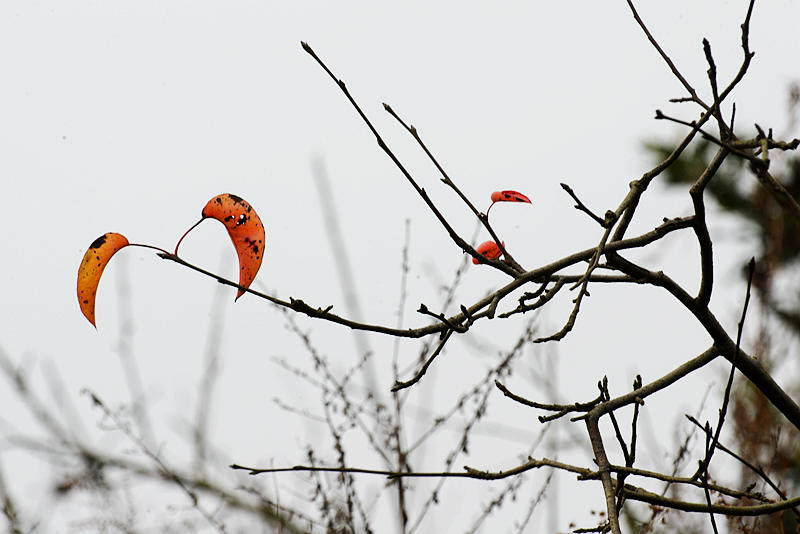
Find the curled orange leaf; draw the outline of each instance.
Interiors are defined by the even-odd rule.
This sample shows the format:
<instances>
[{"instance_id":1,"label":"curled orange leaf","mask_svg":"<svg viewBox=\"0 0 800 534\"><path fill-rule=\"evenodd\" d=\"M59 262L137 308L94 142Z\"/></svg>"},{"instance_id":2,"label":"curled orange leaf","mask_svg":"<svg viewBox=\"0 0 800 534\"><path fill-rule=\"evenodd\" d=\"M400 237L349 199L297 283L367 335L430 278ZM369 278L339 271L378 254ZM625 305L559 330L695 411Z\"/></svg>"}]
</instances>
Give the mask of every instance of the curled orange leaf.
<instances>
[{"instance_id":1,"label":"curled orange leaf","mask_svg":"<svg viewBox=\"0 0 800 534\"><path fill-rule=\"evenodd\" d=\"M129 244L126 237L118 233L109 232L99 237L91 244L84 256L78 269L77 290L78 301L82 312L92 325L96 326L95 321L95 306L96 294L102 273L112 256L118 251Z\"/></svg>"},{"instance_id":2,"label":"curled orange leaf","mask_svg":"<svg viewBox=\"0 0 800 534\"><path fill-rule=\"evenodd\" d=\"M510 202L518 202L531 203L531 200L525 195L516 191L510 190L506 190L502 191L497 191L492 193L491 198L492 202L501 202L505 201Z\"/></svg>"},{"instance_id":3,"label":"curled orange leaf","mask_svg":"<svg viewBox=\"0 0 800 534\"><path fill-rule=\"evenodd\" d=\"M216 219L224 225L235 248L238 256L240 270L239 285L245 287L249 287L256 275L262 263L266 237L264 227L259 217L249 203L235 195L226 193L216 196L208 201L202 212L202 218L183 235L174 249L177 256L178 247L185 236L202 221L208 218ZM239 288L236 300L246 292Z\"/></svg>"},{"instance_id":4,"label":"curled orange leaf","mask_svg":"<svg viewBox=\"0 0 800 534\"><path fill-rule=\"evenodd\" d=\"M493 241L487 241L482 243L477 247L476 251L480 254L488 259L495 259L500 257L502 253L497 243ZM479 264L478 259L473 257L472 261L475 264ZM502 242L504 248L506 243Z\"/></svg>"}]
</instances>

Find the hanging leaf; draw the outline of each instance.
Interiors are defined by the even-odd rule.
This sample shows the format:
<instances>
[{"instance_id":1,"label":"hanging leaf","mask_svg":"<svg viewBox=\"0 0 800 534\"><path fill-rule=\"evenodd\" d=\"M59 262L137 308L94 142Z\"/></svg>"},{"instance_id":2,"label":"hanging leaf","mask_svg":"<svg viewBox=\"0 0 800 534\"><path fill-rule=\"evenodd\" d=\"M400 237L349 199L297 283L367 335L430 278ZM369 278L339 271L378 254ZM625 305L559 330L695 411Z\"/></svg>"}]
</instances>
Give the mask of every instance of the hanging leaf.
<instances>
[{"instance_id":1,"label":"hanging leaf","mask_svg":"<svg viewBox=\"0 0 800 534\"><path fill-rule=\"evenodd\" d=\"M102 273L112 256L118 251L129 244L126 237L118 233L107 233L95 240L85 254L78 270L77 293L79 304L82 312L92 325L96 327L95 320L95 306L96 294Z\"/></svg>"},{"instance_id":2,"label":"hanging leaf","mask_svg":"<svg viewBox=\"0 0 800 534\"><path fill-rule=\"evenodd\" d=\"M223 223L236 250L238 257L240 270L239 285L249 287L256 275L262 262L266 239L264 227L260 219L250 204L238 196L226 193L212 198L206 205L202 211L202 218L181 237L175 249L175 256L181 242L188 233L207 218L213 218ZM246 292L239 288L236 300Z\"/></svg>"},{"instance_id":3,"label":"hanging leaf","mask_svg":"<svg viewBox=\"0 0 800 534\"><path fill-rule=\"evenodd\" d=\"M499 247L496 242L492 241L487 241L482 243L477 247L476 251L480 254L488 259L495 259L500 257L502 253ZM474 256L472 260L475 265L480 263ZM502 242L504 248L506 243Z\"/></svg>"},{"instance_id":4,"label":"hanging leaf","mask_svg":"<svg viewBox=\"0 0 800 534\"><path fill-rule=\"evenodd\" d=\"M518 202L531 203L531 200L525 195L516 191L510 190L505 190L503 191L497 191L492 193L491 198L492 202Z\"/></svg>"}]
</instances>

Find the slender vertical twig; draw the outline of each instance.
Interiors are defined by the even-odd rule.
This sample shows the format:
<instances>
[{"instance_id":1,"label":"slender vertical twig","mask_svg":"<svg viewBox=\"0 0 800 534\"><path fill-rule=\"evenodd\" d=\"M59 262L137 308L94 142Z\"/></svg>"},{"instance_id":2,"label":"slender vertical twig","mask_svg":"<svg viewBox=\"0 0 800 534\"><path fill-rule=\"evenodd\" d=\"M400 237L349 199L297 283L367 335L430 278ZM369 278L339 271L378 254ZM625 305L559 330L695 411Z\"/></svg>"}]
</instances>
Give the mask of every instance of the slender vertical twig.
<instances>
[{"instance_id":1,"label":"slender vertical twig","mask_svg":"<svg viewBox=\"0 0 800 534\"><path fill-rule=\"evenodd\" d=\"M741 339L745 320L750 298L752 284L755 271L755 258L752 258L748 264L748 279L746 293L741 315L737 328L736 351L731 363L731 367L723 398L723 402L718 415L718 420L714 434L705 456L698 471L707 471L722 429L726 415L737 364L740 354Z\"/></svg>"},{"instance_id":2,"label":"slender vertical twig","mask_svg":"<svg viewBox=\"0 0 800 534\"><path fill-rule=\"evenodd\" d=\"M397 471L410 470L403 432L403 397L394 391L392 397L394 412L394 423L392 427L392 432L397 460L396 467ZM396 328L401 328L403 324L404 312L408 291L409 258L410 238L410 219L405 220L405 232L401 264L400 296L399 294ZM401 476L395 482L397 486L397 505L401 531L403 534L407 532L409 518L405 483ZM393 345L392 371L395 382L399 381L398 359L400 346L400 339L396 338Z\"/></svg>"}]
</instances>

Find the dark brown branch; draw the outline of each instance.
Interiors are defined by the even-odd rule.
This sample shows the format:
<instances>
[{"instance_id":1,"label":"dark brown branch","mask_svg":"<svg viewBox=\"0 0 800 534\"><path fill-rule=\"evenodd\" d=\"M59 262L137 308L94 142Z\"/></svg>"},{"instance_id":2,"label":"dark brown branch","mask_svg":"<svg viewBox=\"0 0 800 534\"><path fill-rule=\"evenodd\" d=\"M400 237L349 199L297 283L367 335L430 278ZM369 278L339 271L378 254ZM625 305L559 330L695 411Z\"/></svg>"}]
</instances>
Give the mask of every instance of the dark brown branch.
<instances>
[{"instance_id":1,"label":"dark brown branch","mask_svg":"<svg viewBox=\"0 0 800 534\"><path fill-rule=\"evenodd\" d=\"M637 426L641 403L636 401L633 405L633 414L631 422L631 437L629 450L630 452L625 455L626 465L627 468L633 468L636 458L637 432ZM625 481L628 475L627 473L617 473L617 501L616 508L618 515L621 511L624 504L624 491L620 491L625 486ZM642 387L642 380L641 375L637 375L633 383L633 389L635 390ZM626 450L624 441L621 441L622 451Z\"/></svg>"},{"instance_id":2,"label":"dark brown branch","mask_svg":"<svg viewBox=\"0 0 800 534\"><path fill-rule=\"evenodd\" d=\"M768 515L800 505L800 496L788 500L766 504L750 506L720 505L709 505L705 503L693 503L666 497L641 489L634 489L626 487L625 494L627 499L688 512L707 513L711 512L731 516L753 516Z\"/></svg>"},{"instance_id":3,"label":"dark brown branch","mask_svg":"<svg viewBox=\"0 0 800 534\"><path fill-rule=\"evenodd\" d=\"M794 139L790 141L776 141L763 137L731 142L721 140L700 128L696 128L695 121L688 122L665 114L657 108L655 119L660 120L665 120L696 129L704 139L735 155L750 162L750 166L753 172L762 184L774 195L776 200L792 215L797 217L800 212L797 202L781 183L774 178L769 172L769 160L766 152L771 148L776 148L780 150L795 150L800 144L800 139ZM743 151L742 148L759 148L763 157Z\"/></svg>"},{"instance_id":4,"label":"dark brown branch","mask_svg":"<svg viewBox=\"0 0 800 534\"><path fill-rule=\"evenodd\" d=\"M615 435L620 446L626 465L632 466L630 454L628 450L627 445L623 437L617 420L613 410L608 413L614 429ZM597 383L604 403L611 399L608 387L608 381L607 376L604 376L602 381ZM638 406L638 403L633 405ZM619 506L617 508L619 512Z\"/></svg>"},{"instance_id":5,"label":"dark brown branch","mask_svg":"<svg viewBox=\"0 0 800 534\"><path fill-rule=\"evenodd\" d=\"M667 102L674 103L681 103L694 102L694 100L690 97L678 97L674 98L670 98Z\"/></svg>"},{"instance_id":6,"label":"dark brown branch","mask_svg":"<svg viewBox=\"0 0 800 534\"><path fill-rule=\"evenodd\" d=\"M573 328L577 318L583 298L588 295L588 288L589 280L600 259L604 252L605 246L612 230L612 225L608 225L605 230L601 239L597 247L582 278L577 281L570 289L574 289L580 285L579 293L573 302L573 308L567 321L562 329L552 335L538 338L533 341L535 343L541 343L551 341L557 341L563 339Z\"/></svg>"},{"instance_id":7,"label":"dark brown branch","mask_svg":"<svg viewBox=\"0 0 800 534\"><path fill-rule=\"evenodd\" d=\"M560 183L560 185L573 199L576 203L574 208L584 212L588 215L602 227L607 227L609 222L604 220L598 216L587 207L583 203L577 196L574 192L570 186L565 183Z\"/></svg>"},{"instance_id":8,"label":"dark brown branch","mask_svg":"<svg viewBox=\"0 0 800 534\"><path fill-rule=\"evenodd\" d=\"M673 151L659 164L651 170L646 172L637 180L631 181L629 192L613 213L614 219L618 221L611 240L613 242L623 238L631 222L640 198L654 179L676 161L693 139L699 128L709 119L710 114L706 113L697 121L697 125L690 131Z\"/></svg>"},{"instance_id":9,"label":"dark brown branch","mask_svg":"<svg viewBox=\"0 0 800 534\"><path fill-rule=\"evenodd\" d=\"M705 38L702 39L703 49L706 60L709 65L707 72L712 93L713 102L711 111L717 121L721 139L726 141L732 136L732 132L725 123L721 112L719 95L717 83L717 72L716 65L713 58L709 41Z\"/></svg>"},{"instance_id":10,"label":"dark brown branch","mask_svg":"<svg viewBox=\"0 0 800 534\"><path fill-rule=\"evenodd\" d=\"M502 241L498 236L489 222L488 216L482 214L455 184L424 143L413 125L409 125L401 118L397 114L389 104L383 103L384 109L403 126L403 128L411 134L435 166L442 176L442 182L454 190L487 230L490 234L493 240L498 246L506 260L519 272L524 272L525 270L511 255L505 248Z\"/></svg>"},{"instance_id":11,"label":"dark brown branch","mask_svg":"<svg viewBox=\"0 0 800 534\"><path fill-rule=\"evenodd\" d=\"M695 487L702 490L703 484L695 479L690 477L680 477L667 475L663 473L636 468L625 466L611 465L610 470L615 473L623 473L632 476L640 477L667 482L671 484L680 484ZM749 499L768 503L771 502L763 494L736 490L722 486L713 483L709 483L708 488L718 493L739 499Z\"/></svg>"},{"instance_id":12,"label":"dark brown branch","mask_svg":"<svg viewBox=\"0 0 800 534\"><path fill-rule=\"evenodd\" d=\"M611 477L610 464L606 454L601 434L599 428L599 414L595 413L596 408L588 413L585 422L591 445L594 454L594 458L602 484L606 502L606 508L610 529L613 534L621 534L621 531L616 506L616 494L614 482Z\"/></svg>"},{"instance_id":13,"label":"dark brown branch","mask_svg":"<svg viewBox=\"0 0 800 534\"><path fill-rule=\"evenodd\" d=\"M640 402L633 403L634 413L632 420L631 445L629 449L623 437L615 415L613 411L608 413L624 458L626 467L632 467L635 461L636 425L638 418ZM628 473L618 473L616 482L617 486L617 494L616 511L618 515L621 512L624 501L624 494L622 491ZM599 386L604 401L610 400L607 377L604 377ZM642 386L641 378L638 374L633 384L634 391Z\"/></svg>"},{"instance_id":14,"label":"dark brown branch","mask_svg":"<svg viewBox=\"0 0 800 534\"><path fill-rule=\"evenodd\" d=\"M589 282L596 283L629 283L642 284L645 282L627 275L600 275L594 274L589 277ZM556 281L562 281L566 283L573 283L579 281L583 278L583 275L555 275L551 278Z\"/></svg>"},{"instance_id":15,"label":"dark brown branch","mask_svg":"<svg viewBox=\"0 0 800 534\"><path fill-rule=\"evenodd\" d=\"M665 289L691 312L712 338L720 354L730 361L736 360L737 367L796 428L800 429L800 407L777 383L758 360L742 351L738 351L735 344L707 306L699 306L691 296L671 278L662 272L653 272L643 268L623 258L617 254L608 254L607 258L617 269L632 276L643 279L651 284Z\"/></svg>"},{"instance_id":16,"label":"dark brown branch","mask_svg":"<svg viewBox=\"0 0 800 534\"><path fill-rule=\"evenodd\" d=\"M211 278L222 284L239 289L277 305L311 317L325 320L345 326L349 328L408 338L419 338L436 333L440 334L450 327L441 322L421 327L404 329L361 323L331 313L332 305L325 308L310 306L302 300L290 298L289 302L248 287L242 286L235 282L190 263L177 256L162 249L146 245L136 245L157 250L159 257L179 264ZM467 308L468 314L473 321L483 317L494 317L488 310L481 312L485 308L497 305L501 299L525 284L532 281L542 280L553 273L570 266L591 259L596 252L596 248L589 248L572 254L521 275L493 293L485 297ZM643 247L672 232L690 227L693 223L693 217L668 219L662 224L649 232L636 237L609 243L606 247L607 252ZM466 315L462 312L447 318L451 323L459 324L465 321Z\"/></svg>"},{"instance_id":17,"label":"dark brown branch","mask_svg":"<svg viewBox=\"0 0 800 534\"><path fill-rule=\"evenodd\" d=\"M695 102L708 111L709 106L701 100L692 86L680 72L671 59L664 51L643 22L631 0L626 0L635 20L645 34L651 44L666 63L673 74L680 82L691 96L691 100Z\"/></svg>"},{"instance_id":18,"label":"dark brown branch","mask_svg":"<svg viewBox=\"0 0 800 534\"><path fill-rule=\"evenodd\" d=\"M425 190L418 185L416 181L388 146L349 92L344 82L336 77L333 73L306 42L301 42L302 47L323 69L337 85L354 108L375 137L379 147L383 150L405 177L439 221L459 248L480 262L490 265L513 277L517 276L518 272L510 265L503 262L489 262L480 254L455 231L427 194Z\"/></svg>"},{"instance_id":19,"label":"dark brown branch","mask_svg":"<svg viewBox=\"0 0 800 534\"><path fill-rule=\"evenodd\" d=\"M429 310L425 304L421 304L417 311L418 313L429 316L433 317L444 323L447 328L451 331L456 331L460 333L464 333L467 332L468 328L460 324L455 324L442 313L436 313ZM465 315L469 315L468 309Z\"/></svg>"},{"instance_id":20,"label":"dark brown branch","mask_svg":"<svg viewBox=\"0 0 800 534\"><path fill-rule=\"evenodd\" d=\"M749 35L750 21L755 0L750 0L744 22L741 25L741 44L743 52L743 59L739 69L734 77L729 83L727 87L720 93L718 100L718 106L723 101L744 76L748 69L751 61L755 53L750 51L749 44Z\"/></svg>"},{"instance_id":21,"label":"dark brown branch","mask_svg":"<svg viewBox=\"0 0 800 534\"><path fill-rule=\"evenodd\" d=\"M538 297L546 290L548 285L551 280L552 276L546 276L543 281L541 281L539 288L532 292L526 292L518 298L519 305L522 306L528 301Z\"/></svg>"},{"instance_id":22,"label":"dark brown branch","mask_svg":"<svg viewBox=\"0 0 800 534\"><path fill-rule=\"evenodd\" d=\"M783 141L770 138L755 137L750 139L739 139L731 140L728 144L732 147L738 149L761 149L766 141L766 149L769 150L775 149L783 151L789 151L796 150L800 144L800 139L796 138L789 141Z\"/></svg>"},{"instance_id":23,"label":"dark brown branch","mask_svg":"<svg viewBox=\"0 0 800 534\"><path fill-rule=\"evenodd\" d=\"M277 305L314 318L319 318L345 326L353 329L369 331L402 337L419 338L434 333L440 333L447 326L441 323L415 329L400 329L377 325L361 323L330 313L332 306L324 308L310 306L300 299L290 298L289 302L248 287L242 286L237 283L192 264L170 253L160 252L159 257L179 264L214 279L221 284L237 288ZM477 312L478 309L473 309L473 313Z\"/></svg>"},{"instance_id":24,"label":"dark brown branch","mask_svg":"<svg viewBox=\"0 0 800 534\"><path fill-rule=\"evenodd\" d=\"M473 478L484 480L497 480L520 474L526 471L543 467L551 467L585 476L593 473L588 469L552 460L545 458L537 460L530 457L527 462L517 467L502 471L492 472L474 469L468 466L464 466L465 471Z\"/></svg>"},{"instance_id":25,"label":"dark brown branch","mask_svg":"<svg viewBox=\"0 0 800 534\"><path fill-rule=\"evenodd\" d=\"M776 141L763 137L743 141L727 142L719 139L697 127L697 129L705 139L738 156L748 161L753 172L763 187L767 189L781 206L800 223L800 204L785 187L775 178L768 171L770 161L767 157L767 149L772 148L783 150L795 150L800 144L800 139L794 139L790 142L784 141ZM696 128L695 121L689 122L668 116L657 110L655 118L667 120L690 127ZM762 157L742 151L741 148L754 148L758 146L761 150Z\"/></svg>"},{"instance_id":26,"label":"dark brown branch","mask_svg":"<svg viewBox=\"0 0 800 534\"><path fill-rule=\"evenodd\" d=\"M636 458L637 434L637 424L640 411L640 403L636 402L634 405L634 412L631 423L630 461L630 465L627 467L632 467ZM636 390L642 387L642 376L637 374L633 383L633 390Z\"/></svg>"},{"instance_id":27,"label":"dark brown branch","mask_svg":"<svg viewBox=\"0 0 800 534\"><path fill-rule=\"evenodd\" d=\"M702 138L740 157L752 162L755 160L755 164L761 167L764 165L764 162L753 155L741 150L735 145L721 139L707 132L701 128L695 128L700 133ZM655 120L664 120L692 128L696 127L696 121L687 121L664 114L663 111L656 109Z\"/></svg>"},{"instance_id":28,"label":"dark brown branch","mask_svg":"<svg viewBox=\"0 0 800 534\"><path fill-rule=\"evenodd\" d=\"M593 472L588 469L545 458L536 460L531 458L526 463L508 470L495 472L484 471L465 466L463 472L407 472L349 467L334 467L297 465L292 467L274 468L256 468L233 464L229 465L229 469L247 471L251 475L297 471L320 472L349 473L380 475L390 478L428 478L432 477L439 478L469 478L483 480L496 480L520 474L529 470L545 467L552 467L585 476L590 476Z\"/></svg>"},{"instance_id":29,"label":"dark brown branch","mask_svg":"<svg viewBox=\"0 0 800 534\"><path fill-rule=\"evenodd\" d=\"M712 116L712 110L697 97L693 89L680 74L652 36L649 31L639 17L631 0L627 0L635 19L658 52L665 60L674 74L684 85L697 103L703 107L704 112L686 136L667 158L654 168L647 172L638 180L631 183L631 188L628 194L614 213L620 219L611 241L622 239L632 219L640 198L652 180L659 175L676 160L692 140L698 131ZM720 94L714 106L719 106L743 77L747 71L754 54L749 49L749 26L754 0L751 0L748 9L744 22L741 26L742 32L742 46L744 54L743 60L737 73L728 85Z\"/></svg>"},{"instance_id":30,"label":"dark brown branch","mask_svg":"<svg viewBox=\"0 0 800 534\"><path fill-rule=\"evenodd\" d=\"M709 466L724 423L727 411L737 363L741 352L740 348L743 329L750 298L753 279L755 271L755 258L751 258L748 267L748 279L745 298L739 323L737 329L737 334L735 352L731 362L731 368L724 393L722 406L719 411L717 425L712 439L706 450L705 458L700 462L699 473L706 477Z\"/></svg>"},{"instance_id":31,"label":"dark brown branch","mask_svg":"<svg viewBox=\"0 0 800 534\"><path fill-rule=\"evenodd\" d=\"M695 212L695 221L694 230L698 240L700 250L701 270L700 288L696 297L699 306L708 306L711 297L714 277L713 264L713 253L712 244L705 217L704 192L707 185L718 171L729 151L724 148L720 148L717 153L701 175L689 190Z\"/></svg>"},{"instance_id":32,"label":"dark brown branch","mask_svg":"<svg viewBox=\"0 0 800 534\"><path fill-rule=\"evenodd\" d=\"M437 356L440 354L445 344L450 338L454 330L450 329L440 341L436 348L426 360L417 373L408 381L403 381L397 380L391 389L393 393L411 386L419 382L426 373L429 367Z\"/></svg>"},{"instance_id":33,"label":"dark brown branch","mask_svg":"<svg viewBox=\"0 0 800 534\"><path fill-rule=\"evenodd\" d=\"M307 466L299 465L291 467L261 469L234 464L230 465L230 469L247 471L250 475L296 471L319 472L351 473L386 476L391 479L402 477L467 478L483 480L497 480L518 475L526 471L543 467L550 467L576 473L581 481L602 478L602 470L595 471L545 458L541 459L530 458L527 462L510 469L493 472L478 470L465 465L463 472L405 472L386 470L346 467ZM780 502L751 506L712 505L688 502L665 497L631 485L626 484L623 489L625 498L684 511L706 513L710 512L734 516L745 516L764 515L787 509L800 504L800 497ZM699 483L692 479L680 477L672 477L660 473L608 464L608 472L625 473L631 475L701 487ZM746 498L765 501L764 497L758 494L737 491L710 483L709 488L722 494L737 498ZM616 484L611 480L612 491L616 491Z\"/></svg>"},{"instance_id":34,"label":"dark brown branch","mask_svg":"<svg viewBox=\"0 0 800 534\"><path fill-rule=\"evenodd\" d=\"M249 475L257 475L267 473L277 473L295 471L322 472L349 473L372 474L388 476L392 476L398 474L394 471L388 470L380 470L361 468L343 467L307 466L299 465L282 468L253 468L235 464L228 465L230 469L247 471ZM435 476L435 474L419 473L415 476Z\"/></svg>"},{"instance_id":35,"label":"dark brown branch","mask_svg":"<svg viewBox=\"0 0 800 534\"><path fill-rule=\"evenodd\" d=\"M700 460L700 474L704 495L706 499L706 503L709 507L708 515L714 534L719 534L713 511L710 508L712 505L708 477L708 464ZM710 426L708 422L706 422L705 454L706 458L710 458L711 450L711 443L712 443Z\"/></svg>"},{"instance_id":36,"label":"dark brown branch","mask_svg":"<svg viewBox=\"0 0 800 534\"><path fill-rule=\"evenodd\" d=\"M584 403L576 403L564 405L560 404L542 403L530 400L515 394L512 392L498 380L495 380L496 387L507 397L517 402L526 406L538 409L555 412L557 413L546 416L539 416L539 421L543 423L554 420L572 412L586 412L595 407L598 403L602 401L602 395L591 401Z\"/></svg>"},{"instance_id":37,"label":"dark brown branch","mask_svg":"<svg viewBox=\"0 0 800 534\"><path fill-rule=\"evenodd\" d=\"M663 376L626 394L624 394L597 405L592 410L598 416L602 415L608 412L630 404L643 402L644 399L650 395L666 388L691 373L707 364L721 354L717 347L712 345L710 348L694 358L684 363Z\"/></svg>"},{"instance_id":38,"label":"dark brown branch","mask_svg":"<svg viewBox=\"0 0 800 534\"><path fill-rule=\"evenodd\" d=\"M498 318L505 318L518 313L525 313L540 308L555 297L558 292L565 286L566 281L562 280L559 280L548 290L542 295L539 298L535 303L524 305L520 303L516 308L508 312L499 315Z\"/></svg>"},{"instance_id":39,"label":"dark brown branch","mask_svg":"<svg viewBox=\"0 0 800 534\"><path fill-rule=\"evenodd\" d=\"M773 489L783 501L788 500L788 496L780 488L767 474L762 467L756 466L740 455L728 448L718 441L716 448L724 452L758 475L768 485ZM701 430L705 432L705 427L698 422L693 416L686 414L686 418ZM793 511L795 517L800 518L800 509L794 506ZM758 500L766 500L766 498L760 499L747 495L746 497ZM735 495L730 496L741 497Z\"/></svg>"}]
</instances>

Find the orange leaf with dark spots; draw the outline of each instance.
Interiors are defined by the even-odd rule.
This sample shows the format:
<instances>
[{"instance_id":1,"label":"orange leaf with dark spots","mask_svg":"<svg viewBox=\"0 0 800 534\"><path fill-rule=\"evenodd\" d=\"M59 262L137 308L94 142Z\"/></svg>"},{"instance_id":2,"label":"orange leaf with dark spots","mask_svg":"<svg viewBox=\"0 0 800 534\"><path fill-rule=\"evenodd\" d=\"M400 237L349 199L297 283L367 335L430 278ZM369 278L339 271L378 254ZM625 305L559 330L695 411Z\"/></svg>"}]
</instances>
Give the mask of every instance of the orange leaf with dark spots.
<instances>
[{"instance_id":1,"label":"orange leaf with dark spots","mask_svg":"<svg viewBox=\"0 0 800 534\"><path fill-rule=\"evenodd\" d=\"M82 312L92 325L96 327L95 320L95 303L97 290L102 273L113 255L122 248L129 245L127 238L119 233L107 233L95 240L85 254L78 270L77 293L79 304Z\"/></svg>"},{"instance_id":2,"label":"orange leaf with dark spots","mask_svg":"<svg viewBox=\"0 0 800 534\"><path fill-rule=\"evenodd\" d=\"M510 190L505 190L503 191L497 191L492 193L491 198L492 202L518 202L531 203L531 200L525 195L516 191Z\"/></svg>"},{"instance_id":3,"label":"orange leaf with dark spots","mask_svg":"<svg viewBox=\"0 0 800 534\"><path fill-rule=\"evenodd\" d=\"M476 251L480 254L488 259L495 259L500 257L502 253L497 243L493 241L487 241L482 243L477 247ZM475 264L480 264L479 260L473 257L472 261ZM506 243L502 242L504 248Z\"/></svg>"},{"instance_id":4,"label":"orange leaf with dark spots","mask_svg":"<svg viewBox=\"0 0 800 534\"><path fill-rule=\"evenodd\" d=\"M236 250L238 257L240 270L239 285L245 287L249 287L261 266L265 247L265 229L259 217L249 203L236 195L225 193L212 198L206 205L202 211L202 217L200 221L190 228L178 242L175 249L176 256L178 247L183 239L194 227L207 218L213 218L223 223ZM246 292L239 288L236 300Z\"/></svg>"}]
</instances>

